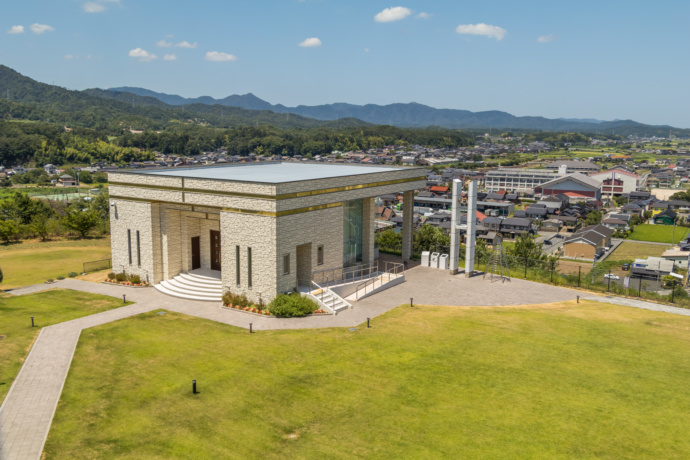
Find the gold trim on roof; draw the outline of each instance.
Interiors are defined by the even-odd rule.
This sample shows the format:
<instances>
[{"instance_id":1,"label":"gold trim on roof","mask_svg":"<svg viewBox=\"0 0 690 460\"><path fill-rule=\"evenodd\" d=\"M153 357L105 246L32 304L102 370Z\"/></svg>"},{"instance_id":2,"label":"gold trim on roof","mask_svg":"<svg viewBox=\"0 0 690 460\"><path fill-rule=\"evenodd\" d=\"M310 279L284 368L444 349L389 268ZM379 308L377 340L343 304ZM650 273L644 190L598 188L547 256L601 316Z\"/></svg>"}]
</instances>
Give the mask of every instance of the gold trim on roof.
<instances>
[{"instance_id":1,"label":"gold trim on roof","mask_svg":"<svg viewBox=\"0 0 690 460\"><path fill-rule=\"evenodd\" d=\"M254 210L235 208L223 208L214 206L202 205L196 205L196 206L221 210L226 212L273 217L279 217L302 213L326 209L343 206L343 202L338 202L336 203L332 203L295 209L275 212L276 211L268 211ZM110 195L110 198L132 201L138 202L155 203L164 203L180 205L181 203L157 200L152 200L114 195ZM194 206L192 206L192 212L194 212Z\"/></svg>"},{"instance_id":2,"label":"gold trim on roof","mask_svg":"<svg viewBox=\"0 0 690 460\"><path fill-rule=\"evenodd\" d=\"M365 189L368 188L426 180L426 177L416 177L414 178L408 178L391 180L365 184L361 184L309 191L297 192L278 195L254 194L250 193L222 191L216 190L190 188L184 187L184 181L182 187L161 186L146 184L137 184L118 182L110 182L109 185L170 191L182 192L184 202L184 193L195 193L238 197L247 198L273 200L278 200L291 199L324 194Z\"/></svg>"}]
</instances>

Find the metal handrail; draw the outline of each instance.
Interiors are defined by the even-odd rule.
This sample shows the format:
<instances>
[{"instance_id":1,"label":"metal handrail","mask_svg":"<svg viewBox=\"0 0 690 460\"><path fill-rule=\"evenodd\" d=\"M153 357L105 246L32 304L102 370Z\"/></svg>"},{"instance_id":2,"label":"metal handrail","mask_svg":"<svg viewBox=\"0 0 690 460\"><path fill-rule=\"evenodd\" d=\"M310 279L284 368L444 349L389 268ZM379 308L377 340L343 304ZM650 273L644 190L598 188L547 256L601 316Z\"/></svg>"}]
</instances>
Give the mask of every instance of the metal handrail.
<instances>
[{"instance_id":1,"label":"metal handrail","mask_svg":"<svg viewBox=\"0 0 690 460\"><path fill-rule=\"evenodd\" d=\"M383 285L383 279L384 275L387 275L387 282L390 282L392 273L397 278L399 270L401 269L404 277L404 265L400 263L390 262L384 262L385 271L379 274L374 278L371 278L357 286L355 292L355 297L357 302L359 299L359 292L362 287L364 288L364 296L367 292L367 287L370 283L375 284L377 280L381 280ZM389 263L393 268L388 268Z\"/></svg>"},{"instance_id":2,"label":"metal handrail","mask_svg":"<svg viewBox=\"0 0 690 460\"><path fill-rule=\"evenodd\" d=\"M326 269L312 272L312 280L320 275L322 281L325 274L326 278L326 286L330 285L331 280L335 284L340 280L347 282L349 278L354 282L356 278L362 278L367 271L370 277L372 271L377 272L378 270L378 261L374 264L366 264L350 267L331 269Z\"/></svg>"}]
</instances>

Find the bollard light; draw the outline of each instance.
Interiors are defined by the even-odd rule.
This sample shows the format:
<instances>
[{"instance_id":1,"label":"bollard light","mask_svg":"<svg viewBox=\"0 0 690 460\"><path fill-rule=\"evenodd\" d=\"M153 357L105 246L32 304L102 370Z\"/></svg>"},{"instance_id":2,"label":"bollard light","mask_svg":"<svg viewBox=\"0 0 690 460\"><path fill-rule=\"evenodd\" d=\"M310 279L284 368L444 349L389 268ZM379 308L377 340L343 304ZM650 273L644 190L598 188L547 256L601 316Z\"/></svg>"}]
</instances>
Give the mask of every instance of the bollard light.
<instances>
[{"instance_id":1,"label":"bollard light","mask_svg":"<svg viewBox=\"0 0 690 460\"><path fill-rule=\"evenodd\" d=\"M126 303L126 296L127 295L123 294L123 304Z\"/></svg>"},{"instance_id":2,"label":"bollard light","mask_svg":"<svg viewBox=\"0 0 690 460\"><path fill-rule=\"evenodd\" d=\"M34 316L31 316L31 327L35 327L34 322Z\"/></svg>"},{"instance_id":3,"label":"bollard light","mask_svg":"<svg viewBox=\"0 0 690 460\"><path fill-rule=\"evenodd\" d=\"M413 307L413 298L410 298L410 307Z\"/></svg>"},{"instance_id":4,"label":"bollard light","mask_svg":"<svg viewBox=\"0 0 690 460\"><path fill-rule=\"evenodd\" d=\"M252 327L252 323L249 323L249 330L250 334L253 333Z\"/></svg>"},{"instance_id":5,"label":"bollard light","mask_svg":"<svg viewBox=\"0 0 690 460\"><path fill-rule=\"evenodd\" d=\"M579 304L580 297L578 294L577 299L577 303Z\"/></svg>"},{"instance_id":6,"label":"bollard light","mask_svg":"<svg viewBox=\"0 0 690 460\"><path fill-rule=\"evenodd\" d=\"M197 394L196 382L195 378L192 382L192 384L193 394Z\"/></svg>"},{"instance_id":7,"label":"bollard light","mask_svg":"<svg viewBox=\"0 0 690 460\"><path fill-rule=\"evenodd\" d=\"M367 321L367 328L370 328L370 319L368 316Z\"/></svg>"}]
</instances>

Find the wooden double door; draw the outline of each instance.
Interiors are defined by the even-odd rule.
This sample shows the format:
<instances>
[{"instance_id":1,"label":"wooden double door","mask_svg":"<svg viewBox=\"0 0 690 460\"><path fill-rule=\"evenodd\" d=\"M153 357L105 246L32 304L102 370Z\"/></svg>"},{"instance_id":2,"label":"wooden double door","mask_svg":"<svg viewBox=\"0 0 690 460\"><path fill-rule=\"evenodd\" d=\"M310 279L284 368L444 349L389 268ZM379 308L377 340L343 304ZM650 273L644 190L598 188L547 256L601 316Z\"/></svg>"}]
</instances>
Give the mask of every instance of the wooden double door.
<instances>
[{"instance_id":1,"label":"wooden double door","mask_svg":"<svg viewBox=\"0 0 690 460\"><path fill-rule=\"evenodd\" d=\"M210 230L210 269L221 271L221 240L220 231ZM201 250L200 237L191 237L191 248L192 270L201 268Z\"/></svg>"}]
</instances>

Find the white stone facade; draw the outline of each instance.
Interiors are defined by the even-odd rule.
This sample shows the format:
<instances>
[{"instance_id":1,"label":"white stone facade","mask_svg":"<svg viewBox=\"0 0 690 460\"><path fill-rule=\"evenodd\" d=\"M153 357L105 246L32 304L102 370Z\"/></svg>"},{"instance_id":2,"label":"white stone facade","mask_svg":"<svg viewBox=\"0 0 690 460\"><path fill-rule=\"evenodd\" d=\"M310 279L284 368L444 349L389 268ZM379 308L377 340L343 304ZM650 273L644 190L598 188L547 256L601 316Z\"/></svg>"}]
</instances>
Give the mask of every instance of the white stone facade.
<instances>
[{"instance_id":1,"label":"white stone facade","mask_svg":"<svg viewBox=\"0 0 690 460\"><path fill-rule=\"evenodd\" d=\"M299 283L309 285L313 271L341 268L343 264L343 202L363 199L362 234L362 264L372 263L374 258L374 196L403 192L411 199L413 190L425 187L424 171L417 168L387 168L382 172L287 182L268 183L183 177L184 170L180 170L180 177L155 175L158 170L110 173L112 254L114 271L138 274L153 283L172 278L178 274L192 270L192 238L200 237L200 268L211 269L211 230L219 231L221 239L220 271L224 288L235 293L245 293L252 301L269 301L278 293L292 291ZM404 229L404 239L411 247L412 227L410 218L408 228ZM324 255L319 264L319 247Z\"/></svg>"}]
</instances>

